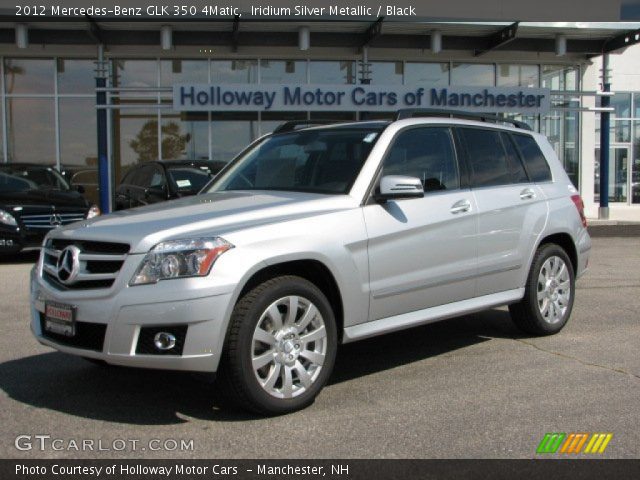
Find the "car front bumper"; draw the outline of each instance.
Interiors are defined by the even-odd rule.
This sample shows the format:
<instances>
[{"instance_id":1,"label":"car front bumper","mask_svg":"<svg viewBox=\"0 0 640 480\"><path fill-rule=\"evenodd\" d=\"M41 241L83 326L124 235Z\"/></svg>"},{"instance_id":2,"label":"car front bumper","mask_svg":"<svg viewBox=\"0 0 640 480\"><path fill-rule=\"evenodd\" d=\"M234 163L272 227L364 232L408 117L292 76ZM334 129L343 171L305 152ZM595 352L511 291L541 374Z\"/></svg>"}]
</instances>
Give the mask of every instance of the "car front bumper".
<instances>
[{"instance_id":1,"label":"car front bumper","mask_svg":"<svg viewBox=\"0 0 640 480\"><path fill-rule=\"evenodd\" d=\"M66 353L99 360L115 365L145 368L207 372L216 372L224 340L233 289L233 285L211 284L212 278L183 279L164 281L154 285L127 287L127 282L140 260L139 256L126 260L115 284L109 290L58 291L40 277L40 261L31 273L31 331L40 343ZM92 325L92 332L102 332L99 339L92 333L93 347L78 346L78 338L70 340L43 330L45 305L49 301L74 306L76 326ZM174 327L187 328L180 354L165 353L151 349L140 352L141 336L152 329L171 332ZM83 329L77 328L76 335L80 335Z\"/></svg>"},{"instance_id":2,"label":"car front bumper","mask_svg":"<svg viewBox=\"0 0 640 480\"><path fill-rule=\"evenodd\" d=\"M11 227L0 225L0 254L15 254L26 248L36 248L40 247L46 232L37 232L35 233L31 231L27 232L16 227Z\"/></svg>"}]
</instances>

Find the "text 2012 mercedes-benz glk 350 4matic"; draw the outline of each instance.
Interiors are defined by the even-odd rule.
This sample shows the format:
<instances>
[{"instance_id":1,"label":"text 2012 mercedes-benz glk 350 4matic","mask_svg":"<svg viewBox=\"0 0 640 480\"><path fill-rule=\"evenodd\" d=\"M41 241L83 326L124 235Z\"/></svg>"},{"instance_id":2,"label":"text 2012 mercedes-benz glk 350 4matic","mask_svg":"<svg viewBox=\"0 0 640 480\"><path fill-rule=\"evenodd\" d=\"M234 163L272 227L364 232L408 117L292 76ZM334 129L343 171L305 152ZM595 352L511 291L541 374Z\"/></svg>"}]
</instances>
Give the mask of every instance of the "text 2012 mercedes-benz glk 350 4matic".
<instances>
[{"instance_id":1,"label":"text 2012 mercedes-benz glk 350 4matic","mask_svg":"<svg viewBox=\"0 0 640 480\"><path fill-rule=\"evenodd\" d=\"M586 270L591 245L581 200L546 138L515 122L508 126L494 119L401 110L392 122L363 122L294 128L290 123L251 144L197 196L106 215L49 232L31 280L32 330L38 341L61 351L115 365L216 373L217 388L237 405L266 414L284 413L310 405L330 376L339 344L497 306L508 305L515 325L530 334L547 335L560 331L571 316L576 279Z\"/></svg>"}]
</instances>

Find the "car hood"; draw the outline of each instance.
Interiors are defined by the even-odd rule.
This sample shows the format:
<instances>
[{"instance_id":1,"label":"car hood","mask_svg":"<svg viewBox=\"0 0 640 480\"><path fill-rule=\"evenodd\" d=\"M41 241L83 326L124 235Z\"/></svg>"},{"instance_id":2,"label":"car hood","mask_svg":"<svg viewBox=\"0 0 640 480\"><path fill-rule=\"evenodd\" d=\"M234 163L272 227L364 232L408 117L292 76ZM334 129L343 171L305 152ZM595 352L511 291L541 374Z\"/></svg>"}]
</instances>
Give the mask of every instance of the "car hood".
<instances>
[{"instance_id":1,"label":"car hood","mask_svg":"<svg viewBox=\"0 0 640 480\"><path fill-rule=\"evenodd\" d=\"M51 234L58 238L75 238L85 240L124 242L131 244L131 253L145 253L157 243L170 239L187 238L191 236L219 235L248 228L356 207L358 203L349 195L328 195L292 192L250 191L234 191L202 194L143 207L118 212L77 223L57 230Z\"/></svg>"},{"instance_id":2,"label":"car hood","mask_svg":"<svg viewBox=\"0 0 640 480\"><path fill-rule=\"evenodd\" d=\"M45 190L34 189L20 192L0 192L0 204L10 207L23 206L41 206L70 207L87 208L87 202L81 194L75 191Z\"/></svg>"}]
</instances>

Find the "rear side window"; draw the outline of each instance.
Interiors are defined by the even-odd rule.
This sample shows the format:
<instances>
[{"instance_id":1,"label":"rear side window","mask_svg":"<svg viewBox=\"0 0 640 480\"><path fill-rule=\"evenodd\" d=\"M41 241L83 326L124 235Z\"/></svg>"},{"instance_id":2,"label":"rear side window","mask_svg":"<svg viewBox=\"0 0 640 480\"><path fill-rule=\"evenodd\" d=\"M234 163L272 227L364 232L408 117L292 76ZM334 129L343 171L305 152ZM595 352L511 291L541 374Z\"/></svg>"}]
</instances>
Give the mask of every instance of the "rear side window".
<instances>
[{"instance_id":1,"label":"rear side window","mask_svg":"<svg viewBox=\"0 0 640 480\"><path fill-rule=\"evenodd\" d=\"M512 136L519 149L525 164L525 167L532 181L537 182L551 181L551 172L548 164L543 154L534 138L528 135L513 134Z\"/></svg>"},{"instance_id":2,"label":"rear side window","mask_svg":"<svg viewBox=\"0 0 640 480\"><path fill-rule=\"evenodd\" d=\"M511 176L512 183L528 183L529 181L528 177L516 148L508 134L504 133L501 133L503 144L507 157L507 162Z\"/></svg>"},{"instance_id":3,"label":"rear side window","mask_svg":"<svg viewBox=\"0 0 640 480\"><path fill-rule=\"evenodd\" d=\"M511 174L506 155L500 136L500 132L475 128L461 128L460 133L466 147L468 161L471 171L471 184L475 187L480 187L506 185L512 183Z\"/></svg>"}]
</instances>

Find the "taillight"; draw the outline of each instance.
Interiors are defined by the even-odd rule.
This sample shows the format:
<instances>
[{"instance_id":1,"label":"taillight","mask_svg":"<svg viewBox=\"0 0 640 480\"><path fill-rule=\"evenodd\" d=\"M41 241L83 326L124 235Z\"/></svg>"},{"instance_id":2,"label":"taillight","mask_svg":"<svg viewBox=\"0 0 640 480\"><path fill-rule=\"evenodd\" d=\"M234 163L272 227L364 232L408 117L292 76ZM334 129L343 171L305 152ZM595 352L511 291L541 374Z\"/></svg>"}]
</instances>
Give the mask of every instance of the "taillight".
<instances>
[{"instance_id":1,"label":"taillight","mask_svg":"<svg viewBox=\"0 0 640 480\"><path fill-rule=\"evenodd\" d=\"M580 195L572 195L571 198L580 216L582 223L584 227L587 227L587 220L584 213L584 204L582 199Z\"/></svg>"}]
</instances>

